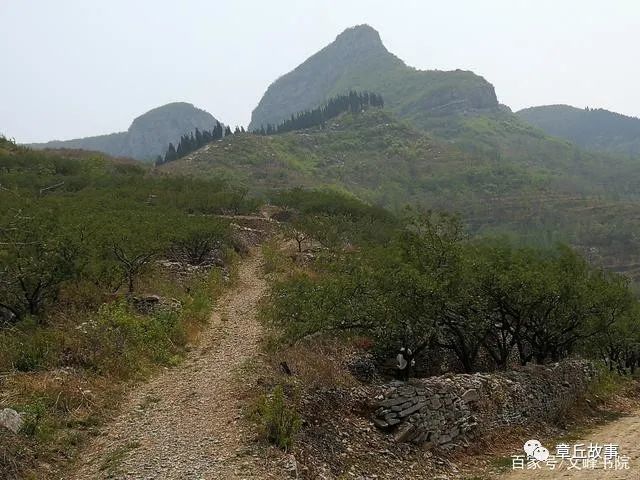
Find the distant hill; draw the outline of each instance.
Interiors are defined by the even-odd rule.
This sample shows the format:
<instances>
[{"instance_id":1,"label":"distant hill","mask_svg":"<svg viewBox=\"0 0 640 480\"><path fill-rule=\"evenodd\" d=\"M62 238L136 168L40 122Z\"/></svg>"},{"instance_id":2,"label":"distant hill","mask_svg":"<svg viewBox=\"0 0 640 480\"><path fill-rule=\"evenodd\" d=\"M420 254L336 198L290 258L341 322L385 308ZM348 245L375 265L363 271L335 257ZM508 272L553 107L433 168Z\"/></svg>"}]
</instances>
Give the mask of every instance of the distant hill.
<instances>
[{"instance_id":1,"label":"distant hill","mask_svg":"<svg viewBox=\"0 0 640 480\"><path fill-rule=\"evenodd\" d=\"M611 152L634 156L640 156L640 119L623 115L603 109L581 109L566 105L550 105L529 108L518 111L517 115L522 119L551 135L566 139L586 149Z\"/></svg>"},{"instance_id":2,"label":"distant hill","mask_svg":"<svg viewBox=\"0 0 640 480\"><path fill-rule=\"evenodd\" d=\"M191 103L175 102L153 109L134 119L128 131L64 141L52 141L44 143L32 144L31 147L40 149L49 148L83 149L103 152L116 157L129 157L141 160L154 160L157 155L164 155L170 142L177 143L182 135L193 131L197 128L201 130L212 130L217 121L210 113L195 107Z\"/></svg>"},{"instance_id":3,"label":"distant hill","mask_svg":"<svg viewBox=\"0 0 640 480\"><path fill-rule=\"evenodd\" d=\"M430 117L481 111L492 111L500 109L493 86L481 77L467 71L420 71L408 66L385 48L377 31L368 25L360 25L348 29L338 35L335 41L312 56L292 71L284 75L271 84L253 112L249 130L259 129L263 125L280 123L292 114L315 107L330 97L350 90L371 91L382 95L386 106L402 118L411 119L415 124L427 123Z\"/></svg>"}]
</instances>

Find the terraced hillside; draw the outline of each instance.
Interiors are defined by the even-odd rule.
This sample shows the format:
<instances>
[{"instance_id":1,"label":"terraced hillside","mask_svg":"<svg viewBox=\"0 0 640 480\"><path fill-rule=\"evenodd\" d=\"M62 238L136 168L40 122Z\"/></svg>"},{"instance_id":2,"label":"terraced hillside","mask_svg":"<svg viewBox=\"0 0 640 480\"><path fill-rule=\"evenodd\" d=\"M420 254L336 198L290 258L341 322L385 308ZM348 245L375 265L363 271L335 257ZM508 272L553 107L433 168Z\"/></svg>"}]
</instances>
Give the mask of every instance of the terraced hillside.
<instances>
[{"instance_id":1,"label":"terraced hillside","mask_svg":"<svg viewBox=\"0 0 640 480\"><path fill-rule=\"evenodd\" d=\"M209 145L180 160L164 165L159 171L205 177L223 175L241 182L254 191L266 194L272 190L296 187L328 187L350 192L362 199L397 211L408 203L461 213L472 232L499 235L519 235L519 241L547 245L559 240L568 241L585 251L595 261L638 276L637 236L640 232L640 205L635 187L638 177L634 162L620 158L587 153L564 141L552 139L523 124L512 125L521 130L510 137L517 156L508 157L468 149L431 137L383 110L373 109L362 113L344 115L319 128L271 136L246 134L234 135Z\"/></svg>"},{"instance_id":2,"label":"terraced hillside","mask_svg":"<svg viewBox=\"0 0 640 480\"><path fill-rule=\"evenodd\" d=\"M352 90L374 92L382 95L387 110L419 130L448 143L453 143L473 158L493 159L500 162L506 160L526 168L533 163L571 174L591 176L596 168L600 177L611 177L610 158L602 155L588 157L568 143L572 137L567 140L555 139L529 123L527 116L514 114L508 107L499 104L493 85L473 72L460 70L448 71L414 69L386 49L378 32L368 25L360 25L345 30L331 43L271 84L254 110L249 130L259 129L261 125L276 124L298 112L314 108L336 95ZM626 176L621 176L623 184L615 187L627 189ZM628 136L628 124L619 134ZM627 150L611 150L618 154Z\"/></svg>"}]
</instances>

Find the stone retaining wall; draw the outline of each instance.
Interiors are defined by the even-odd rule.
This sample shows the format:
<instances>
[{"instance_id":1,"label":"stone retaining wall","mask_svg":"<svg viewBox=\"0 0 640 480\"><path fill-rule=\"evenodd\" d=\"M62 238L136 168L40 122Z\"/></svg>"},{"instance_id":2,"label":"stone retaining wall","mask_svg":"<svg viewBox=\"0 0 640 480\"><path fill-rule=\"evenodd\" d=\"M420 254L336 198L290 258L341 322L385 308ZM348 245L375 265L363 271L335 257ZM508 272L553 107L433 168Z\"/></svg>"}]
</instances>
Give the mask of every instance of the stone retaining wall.
<instances>
[{"instance_id":1,"label":"stone retaining wall","mask_svg":"<svg viewBox=\"0 0 640 480\"><path fill-rule=\"evenodd\" d=\"M593 365L585 361L567 361L546 366L529 366L509 372L448 375L423 379L415 379L408 382L392 382L378 404L373 420L376 427L394 432L397 441L436 446L451 446L495 428L543 420L553 420L562 415L586 390L594 375Z\"/></svg>"}]
</instances>

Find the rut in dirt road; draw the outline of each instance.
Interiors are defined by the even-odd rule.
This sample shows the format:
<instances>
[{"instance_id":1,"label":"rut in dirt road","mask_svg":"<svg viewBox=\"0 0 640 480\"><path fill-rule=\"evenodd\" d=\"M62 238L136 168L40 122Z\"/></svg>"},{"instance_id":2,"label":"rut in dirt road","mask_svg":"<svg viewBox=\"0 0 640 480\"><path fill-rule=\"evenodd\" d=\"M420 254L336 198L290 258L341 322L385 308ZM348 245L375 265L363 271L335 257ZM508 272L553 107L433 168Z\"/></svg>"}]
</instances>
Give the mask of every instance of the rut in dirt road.
<instances>
[{"instance_id":1,"label":"rut in dirt road","mask_svg":"<svg viewBox=\"0 0 640 480\"><path fill-rule=\"evenodd\" d=\"M284 478L279 472L273 471L273 465L267 466L264 458L252 455L249 448L251 432L243 425L241 403L243 384L252 379L241 379L237 372L248 360L260 357L258 344L262 331L256 317L257 306L267 287L261 268L262 256L257 248L240 265L238 283L220 298L209 325L202 334L198 346L181 366L171 369L134 390L123 403L122 412L79 457L77 469L67 478L84 479L115 478L120 479L254 479Z\"/></svg>"},{"instance_id":2,"label":"rut in dirt road","mask_svg":"<svg viewBox=\"0 0 640 480\"><path fill-rule=\"evenodd\" d=\"M597 428L579 440L564 442L570 445L571 449L577 444L584 444L586 449L590 443L601 445L612 444L619 446L619 455L629 457L629 469L624 470L602 469L602 458L596 464L597 469L575 468L568 469L570 463L565 460L560 467L551 470L543 464L541 469L531 470L521 470L511 471L504 475L495 477L499 480L553 480L557 479L568 480L640 480L640 416L636 414L622 417ZM555 445L547 447L553 455L555 449Z\"/></svg>"}]
</instances>

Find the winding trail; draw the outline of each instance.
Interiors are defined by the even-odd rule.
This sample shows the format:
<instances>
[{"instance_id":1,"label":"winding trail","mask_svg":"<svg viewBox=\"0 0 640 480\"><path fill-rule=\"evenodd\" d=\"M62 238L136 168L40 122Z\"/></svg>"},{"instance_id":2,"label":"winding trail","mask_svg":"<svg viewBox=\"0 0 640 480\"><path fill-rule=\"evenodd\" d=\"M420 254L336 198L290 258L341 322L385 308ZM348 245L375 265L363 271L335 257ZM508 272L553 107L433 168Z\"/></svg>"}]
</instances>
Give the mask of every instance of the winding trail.
<instances>
[{"instance_id":1,"label":"winding trail","mask_svg":"<svg viewBox=\"0 0 640 480\"><path fill-rule=\"evenodd\" d=\"M262 254L257 248L239 265L238 282L220 298L209 325L201 334L197 349L193 350L183 364L165 372L133 390L123 402L120 415L104 427L102 435L90 443L80 455L75 469L67 478L79 480L92 479L276 479L285 478L282 472L274 471L273 464L250 447L253 434L244 424L242 417L242 398L257 372L249 373L242 379L238 372L260 356L258 344L262 331L256 318L257 304L268 288L262 274Z\"/></svg>"},{"instance_id":2,"label":"winding trail","mask_svg":"<svg viewBox=\"0 0 640 480\"><path fill-rule=\"evenodd\" d=\"M551 470L547 468L536 470L515 470L498 477L499 480L525 480L530 479L553 480L557 479L566 480L640 480L640 416L636 414L622 417L616 420L602 425L584 436L579 440L565 442L571 446L582 443L588 447L590 443L602 445L607 443L619 445L619 455L629 457L629 470L602 469L602 458L597 462L598 468L594 469L574 468L568 469L569 464L566 460L559 469ZM553 455L555 451L555 445L547 447Z\"/></svg>"}]
</instances>

